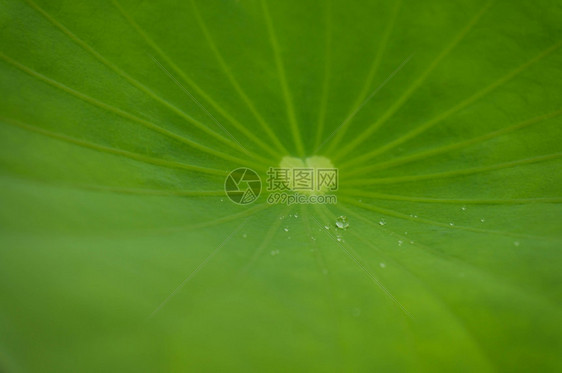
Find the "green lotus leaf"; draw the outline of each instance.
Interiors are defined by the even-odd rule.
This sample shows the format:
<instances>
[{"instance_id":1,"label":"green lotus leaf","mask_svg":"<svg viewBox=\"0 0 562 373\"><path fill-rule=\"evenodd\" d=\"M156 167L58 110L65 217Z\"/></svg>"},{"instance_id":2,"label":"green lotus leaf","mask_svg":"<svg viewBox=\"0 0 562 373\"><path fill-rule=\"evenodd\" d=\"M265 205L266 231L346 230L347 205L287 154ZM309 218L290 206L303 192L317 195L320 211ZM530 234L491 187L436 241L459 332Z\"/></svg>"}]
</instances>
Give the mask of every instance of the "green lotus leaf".
<instances>
[{"instance_id":1,"label":"green lotus leaf","mask_svg":"<svg viewBox=\"0 0 562 373\"><path fill-rule=\"evenodd\" d=\"M562 3L557 0L518 1L454 0L281 0L101 0L1 0L0 13L0 372L404 372L561 371L562 331L562 146ZM284 201L272 185L272 170L287 169L337 170L337 182L313 193L292 191Z\"/></svg>"}]
</instances>

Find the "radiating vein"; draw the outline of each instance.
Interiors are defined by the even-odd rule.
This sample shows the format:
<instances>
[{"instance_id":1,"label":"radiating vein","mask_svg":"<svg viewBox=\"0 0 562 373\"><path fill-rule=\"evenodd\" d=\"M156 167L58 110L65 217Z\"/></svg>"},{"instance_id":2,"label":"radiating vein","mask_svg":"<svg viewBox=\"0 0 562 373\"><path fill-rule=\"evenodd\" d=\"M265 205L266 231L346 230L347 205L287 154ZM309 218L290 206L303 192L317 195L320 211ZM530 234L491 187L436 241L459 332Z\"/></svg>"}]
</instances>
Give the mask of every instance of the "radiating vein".
<instances>
[{"instance_id":1,"label":"radiating vein","mask_svg":"<svg viewBox=\"0 0 562 373\"><path fill-rule=\"evenodd\" d=\"M278 150L282 152L284 155L288 154L288 150L284 146L271 127L269 126L260 113L253 102L246 93L232 73L232 72L216 45L207 27L205 22L201 16L195 1L192 0L191 3L198 23L208 43L208 44L228 79L231 84L255 117L259 124L269 137Z\"/></svg>"},{"instance_id":2,"label":"radiating vein","mask_svg":"<svg viewBox=\"0 0 562 373\"><path fill-rule=\"evenodd\" d=\"M432 287L426 280L422 278L416 273L402 260L393 258L392 260L400 267L420 283L429 295L448 313L452 316L455 322L465 334L472 343L475 349L485 361L491 371L495 371L495 366L483 347L481 342L477 339L470 329L465 321L454 309L444 297L434 291ZM348 214L357 218L369 225L381 230L381 226L376 226L373 222L361 215L351 210L340 205L338 207ZM366 245L377 251L380 255L384 255L379 248L353 229L350 233ZM427 246L419 244L417 241L414 245L421 248L434 258L441 260L441 258L432 253ZM457 265L461 265L473 269L473 267L461 261L453 260ZM405 240L408 238L391 231L391 233ZM382 228L385 232L389 230Z\"/></svg>"},{"instance_id":3,"label":"radiating vein","mask_svg":"<svg viewBox=\"0 0 562 373\"><path fill-rule=\"evenodd\" d=\"M176 79L174 75L169 72L154 56L150 56L152 59L158 66L191 100L215 122L215 124L223 130L223 132L227 133L232 140L238 144L238 146L244 149L246 153L250 152L236 139L237 138L221 124L212 113L209 112L184 86Z\"/></svg>"},{"instance_id":4,"label":"radiating vein","mask_svg":"<svg viewBox=\"0 0 562 373\"><path fill-rule=\"evenodd\" d=\"M503 236L522 237L536 239L543 239L545 238L536 236L511 232L499 231L456 225L453 225L432 220L409 215L389 209L382 208L377 206L360 202L348 197L340 196L339 200L358 207L385 215L416 223L426 224L446 228L452 230L460 230L481 233L493 234Z\"/></svg>"},{"instance_id":5,"label":"radiating vein","mask_svg":"<svg viewBox=\"0 0 562 373\"><path fill-rule=\"evenodd\" d=\"M253 253L248 262L240 272L239 276L240 275L247 273L256 263L259 259L263 253L264 249L269 245L275 235L279 231L282 221L281 217L287 215L293 208L293 206L288 206L284 208L279 216L275 217L274 221L269 225L269 228L266 232L264 238L259 246L257 246Z\"/></svg>"},{"instance_id":6,"label":"radiating vein","mask_svg":"<svg viewBox=\"0 0 562 373\"><path fill-rule=\"evenodd\" d=\"M301 215L305 223L305 227L307 230L309 236L307 240L309 239L312 244L314 248L314 256L321 273L322 277L327 277L329 273L323 251L323 248L318 248L311 226L310 221L311 216L310 211L305 211L305 206L304 203L301 207ZM332 300L333 302L332 306L336 309L333 295L333 289L331 281L327 281L330 287L330 292L332 296Z\"/></svg>"},{"instance_id":7,"label":"radiating vein","mask_svg":"<svg viewBox=\"0 0 562 373\"><path fill-rule=\"evenodd\" d=\"M366 140L400 109L403 105L411 96L423 83L430 74L438 65L464 38L468 34L490 7L493 2L490 1L475 15L463 29L453 40L435 59L392 105L382 115L379 119L365 129L346 145L340 149L332 159L340 159Z\"/></svg>"},{"instance_id":8,"label":"radiating vein","mask_svg":"<svg viewBox=\"0 0 562 373\"><path fill-rule=\"evenodd\" d=\"M505 199L467 199L445 198L437 198L413 196L396 195L352 189L342 189L337 192L343 195L365 197L382 200L393 201L401 201L425 203L440 204L453 204L468 205L472 204L481 205L508 205L525 204L548 203L562 203L562 197L540 198L527 198Z\"/></svg>"},{"instance_id":9,"label":"radiating vein","mask_svg":"<svg viewBox=\"0 0 562 373\"><path fill-rule=\"evenodd\" d=\"M349 124L356 114L395 76L412 58L413 54L405 59L380 85L366 98L364 102L357 107L356 111L352 112L349 117L342 122L323 142L314 152L314 154L318 154L319 150L326 144L348 124ZM331 146L323 152L329 154L334 147L334 143L333 142Z\"/></svg>"},{"instance_id":10,"label":"radiating vein","mask_svg":"<svg viewBox=\"0 0 562 373\"><path fill-rule=\"evenodd\" d=\"M157 196L168 197L216 197L225 195L225 190L211 190L207 191L197 190L153 189L129 188L106 186L96 185L71 185L73 187L100 192L104 192L129 195Z\"/></svg>"},{"instance_id":11,"label":"radiating vein","mask_svg":"<svg viewBox=\"0 0 562 373\"><path fill-rule=\"evenodd\" d=\"M184 288L187 283L191 281L224 246L229 242L233 235L240 231L247 222L247 220L245 220L218 245L197 267L192 271L189 274L169 295L150 315L147 319L147 321L155 316L166 304Z\"/></svg>"},{"instance_id":12,"label":"radiating vein","mask_svg":"<svg viewBox=\"0 0 562 373\"><path fill-rule=\"evenodd\" d=\"M324 225L317 220L313 215L312 217L313 219L322 230L324 232L332 239L334 243L340 247L343 251L373 282L375 284L405 313L409 318L413 318L411 314L408 311L392 294L380 281L366 266L364 263L364 261L354 249L348 244L349 250L343 242L339 241L331 234L329 230L323 229ZM325 214L322 214L324 218L326 218ZM330 216L331 212L327 211Z\"/></svg>"},{"instance_id":13,"label":"radiating vein","mask_svg":"<svg viewBox=\"0 0 562 373\"><path fill-rule=\"evenodd\" d=\"M188 226L180 226L167 228L160 230L160 233L166 233L180 231L189 231L198 230L203 228L207 228L223 224L229 222L237 220L241 218L248 217L260 211L265 210L272 206L266 203L262 203L249 208L244 208L242 211L211 220L202 222L189 224Z\"/></svg>"},{"instance_id":14,"label":"radiating vein","mask_svg":"<svg viewBox=\"0 0 562 373\"><path fill-rule=\"evenodd\" d=\"M330 88L330 78L332 66L332 59L331 55L332 51L332 0L327 0L324 7L325 25L324 40L325 38L324 47L324 74L322 86L322 89L318 119L314 144L314 149L319 148L321 144L325 126L326 124L327 106Z\"/></svg>"},{"instance_id":15,"label":"radiating vein","mask_svg":"<svg viewBox=\"0 0 562 373\"><path fill-rule=\"evenodd\" d=\"M510 168L518 166L542 162L562 158L562 153L556 153L512 161L498 164L477 167L437 173L429 174L416 175L398 176L382 178L360 179L355 179L346 181L346 186L362 186L380 184L394 184L417 181L438 179L478 174L501 169Z\"/></svg>"},{"instance_id":16,"label":"radiating vein","mask_svg":"<svg viewBox=\"0 0 562 373\"><path fill-rule=\"evenodd\" d=\"M228 160L239 164L256 166L261 167L269 163L258 164L251 161L239 158L206 146L170 131L151 122L143 118L134 115L126 111L89 96L35 71L24 65L16 61L0 52L0 58L11 65L31 76L40 80L85 102L126 119L137 123L151 130L182 143L202 152L210 154L222 159Z\"/></svg>"},{"instance_id":17,"label":"radiating vein","mask_svg":"<svg viewBox=\"0 0 562 373\"><path fill-rule=\"evenodd\" d=\"M140 154L93 143L45 130L45 129L8 118L0 117L0 120L8 124L55 139L100 152L119 156L150 164L170 168L181 169L205 174L225 176L225 171L221 170L197 166L187 164L180 162L151 157Z\"/></svg>"},{"instance_id":18,"label":"radiating vein","mask_svg":"<svg viewBox=\"0 0 562 373\"><path fill-rule=\"evenodd\" d=\"M141 37L158 55L166 64L170 66L175 73L192 88L221 115L225 118L239 131L254 142L258 146L277 158L283 156L277 152L236 119L225 109L219 104L206 92L182 69L163 51L129 14L125 10L116 0L111 0L115 6L132 27Z\"/></svg>"},{"instance_id":19,"label":"radiating vein","mask_svg":"<svg viewBox=\"0 0 562 373\"><path fill-rule=\"evenodd\" d=\"M302 157L306 156L296 116L291 93L289 87L286 76L283 62L273 23L265 0L261 0L262 7L269 35L270 42L273 50L278 74L286 106L289 123L297 151L298 155Z\"/></svg>"},{"instance_id":20,"label":"radiating vein","mask_svg":"<svg viewBox=\"0 0 562 373\"><path fill-rule=\"evenodd\" d=\"M120 68L108 60L98 52L68 29L31 0L25 0L28 4L36 10L55 26L65 34L73 41L118 75L122 77L135 87L176 114L192 124L199 129L221 142L239 151L246 152L245 148L240 148L236 143L213 130L208 127L166 100L158 95L149 88L132 77Z\"/></svg>"},{"instance_id":21,"label":"radiating vein","mask_svg":"<svg viewBox=\"0 0 562 373\"><path fill-rule=\"evenodd\" d=\"M416 137L427 130L475 102L499 87L505 84L524 71L547 56L555 51L562 46L562 40L543 51L538 55L510 72L478 92L430 120L402 135L396 139L372 151L355 158L351 161L346 163L345 166L355 165L370 159L396 147Z\"/></svg>"},{"instance_id":22,"label":"radiating vein","mask_svg":"<svg viewBox=\"0 0 562 373\"><path fill-rule=\"evenodd\" d=\"M441 260L444 252L440 251L436 253L434 249L416 239L416 241L411 241L411 237L400 234L386 227L378 225L370 219L355 211L340 204L339 204L337 209L340 209L350 216L355 217L367 224L378 230L382 230L390 235L401 239L405 242L410 241L410 245L417 248L420 248L435 259ZM493 273L491 273L473 265L464 260L459 259L454 256L449 255L445 258L450 262L452 262L457 266L462 266L467 268L472 271L476 271L483 276L487 276L489 280L496 282L500 281L505 282L502 286L508 287L514 291L528 296L528 293L519 288L518 284L514 284L509 281L505 281L505 277L499 277ZM363 238L354 229L350 232L362 241L363 239L365 243L380 252L378 248L367 240ZM548 298L534 296L533 298L538 302L542 302L542 306L552 306L551 302ZM392 260L396 261L398 265L402 266L407 271L417 277L409 268L402 264L402 260L393 258ZM420 281L425 282L425 281L420 279Z\"/></svg>"},{"instance_id":23,"label":"radiating vein","mask_svg":"<svg viewBox=\"0 0 562 373\"><path fill-rule=\"evenodd\" d=\"M131 195L167 197L212 197L225 196L225 190L198 190L166 189L152 189L140 188L122 187L107 185L58 182L54 182L50 180L18 176L18 179L22 179L29 183L33 183L51 187L62 188L66 188L96 192L118 194Z\"/></svg>"},{"instance_id":24,"label":"radiating vein","mask_svg":"<svg viewBox=\"0 0 562 373\"><path fill-rule=\"evenodd\" d=\"M314 249L314 256L316 259L317 264L320 270L320 274L324 279L327 284L329 301L332 309L334 326L337 331L336 337L340 352L345 350L345 343L342 337L343 331L342 332L341 309L338 305L333 279L330 271L329 271L324 253L324 248L318 245L313 232L311 221L313 217L311 209L309 205L302 204L301 207L301 215L305 222L305 226Z\"/></svg>"},{"instance_id":25,"label":"radiating vein","mask_svg":"<svg viewBox=\"0 0 562 373\"><path fill-rule=\"evenodd\" d=\"M354 168L346 174L349 177L361 174L365 175L375 171L387 169L423 159L457 150L477 144L527 127L562 115L562 109L542 115L538 116L510 126L476 137L455 143L398 158L394 158L388 161L381 162L376 164L360 168Z\"/></svg>"},{"instance_id":26,"label":"radiating vein","mask_svg":"<svg viewBox=\"0 0 562 373\"><path fill-rule=\"evenodd\" d=\"M329 154L338 146L355 116L366 103L371 100L374 95L386 84L386 81L382 84L374 91L369 96L369 90L372 84L374 78L380 67L382 60L382 58L387 48L388 42L393 31L400 8L402 4L402 0L396 0L395 4L378 46L377 51L365 80L365 84L354 102L348 115L339 128L333 134L334 138L330 145L326 150L326 153ZM396 70L400 70L402 67L411 57L410 57ZM388 80L392 78L396 72L392 73ZM328 137L325 142L329 141L331 137Z\"/></svg>"}]
</instances>

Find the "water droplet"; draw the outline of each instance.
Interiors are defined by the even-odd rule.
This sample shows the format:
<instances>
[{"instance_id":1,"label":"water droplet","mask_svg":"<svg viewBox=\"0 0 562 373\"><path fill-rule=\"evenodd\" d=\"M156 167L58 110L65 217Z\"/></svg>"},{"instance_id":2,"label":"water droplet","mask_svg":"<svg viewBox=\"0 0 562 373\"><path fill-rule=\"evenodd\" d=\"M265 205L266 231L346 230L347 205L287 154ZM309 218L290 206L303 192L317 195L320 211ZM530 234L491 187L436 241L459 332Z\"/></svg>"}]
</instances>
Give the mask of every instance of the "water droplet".
<instances>
[{"instance_id":1,"label":"water droplet","mask_svg":"<svg viewBox=\"0 0 562 373\"><path fill-rule=\"evenodd\" d=\"M415 243L412 239L412 241L410 241L410 244L414 244Z\"/></svg>"},{"instance_id":2,"label":"water droplet","mask_svg":"<svg viewBox=\"0 0 562 373\"><path fill-rule=\"evenodd\" d=\"M284 229L285 232L288 232L289 230L286 226Z\"/></svg>"},{"instance_id":3,"label":"water droplet","mask_svg":"<svg viewBox=\"0 0 562 373\"><path fill-rule=\"evenodd\" d=\"M482 217L480 220L481 223L484 223L485 221L484 217L483 219Z\"/></svg>"},{"instance_id":4,"label":"water droplet","mask_svg":"<svg viewBox=\"0 0 562 373\"><path fill-rule=\"evenodd\" d=\"M520 242L518 241L514 241L514 245L517 247L520 246Z\"/></svg>"},{"instance_id":5,"label":"water droplet","mask_svg":"<svg viewBox=\"0 0 562 373\"><path fill-rule=\"evenodd\" d=\"M298 215L296 214L294 214L294 218L298 218Z\"/></svg>"},{"instance_id":6,"label":"water droplet","mask_svg":"<svg viewBox=\"0 0 562 373\"><path fill-rule=\"evenodd\" d=\"M383 226L386 225L386 221L385 220L381 218L379 222L379 225Z\"/></svg>"},{"instance_id":7,"label":"water droplet","mask_svg":"<svg viewBox=\"0 0 562 373\"><path fill-rule=\"evenodd\" d=\"M340 237L338 237L336 238L338 242L341 242L342 240L342 238Z\"/></svg>"},{"instance_id":8,"label":"water droplet","mask_svg":"<svg viewBox=\"0 0 562 373\"><path fill-rule=\"evenodd\" d=\"M450 222L449 224L450 226L454 226L455 225L454 222Z\"/></svg>"},{"instance_id":9,"label":"water droplet","mask_svg":"<svg viewBox=\"0 0 562 373\"><path fill-rule=\"evenodd\" d=\"M327 230L328 230L331 228L327 225L326 225L323 227Z\"/></svg>"},{"instance_id":10,"label":"water droplet","mask_svg":"<svg viewBox=\"0 0 562 373\"><path fill-rule=\"evenodd\" d=\"M347 219L345 216L341 216L336 219L336 227L340 229L347 229L349 226L349 222L348 224Z\"/></svg>"},{"instance_id":11,"label":"water droplet","mask_svg":"<svg viewBox=\"0 0 562 373\"><path fill-rule=\"evenodd\" d=\"M314 241L317 239L313 236L311 236L311 239Z\"/></svg>"},{"instance_id":12,"label":"water droplet","mask_svg":"<svg viewBox=\"0 0 562 373\"><path fill-rule=\"evenodd\" d=\"M271 253L272 256L275 256L279 254L279 250L272 250Z\"/></svg>"},{"instance_id":13,"label":"water droplet","mask_svg":"<svg viewBox=\"0 0 562 373\"><path fill-rule=\"evenodd\" d=\"M408 232L404 232L404 235L408 235Z\"/></svg>"},{"instance_id":14,"label":"water droplet","mask_svg":"<svg viewBox=\"0 0 562 373\"><path fill-rule=\"evenodd\" d=\"M382 262L379 264L381 268L385 268L386 266L386 264Z\"/></svg>"},{"instance_id":15,"label":"water droplet","mask_svg":"<svg viewBox=\"0 0 562 373\"><path fill-rule=\"evenodd\" d=\"M247 238L247 234L245 232L242 236L243 238Z\"/></svg>"},{"instance_id":16,"label":"water droplet","mask_svg":"<svg viewBox=\"0 0 562 373\"><path fill-rule=\"evenodd\" d=\"M462 206L461 209L462 211L466 211L467 210L466 206Z\"/></svg>"},{"instance_id":17,"label":"water droplet","mask_svg":"<svg viewBox=\"0 0 562 373\"><path fill-rule=\"evenodd\" d=\"M224 202L224 198L222 198L221 197L220 202Z\"/></svg>"},{"instance_id":18,"label":"water droplet","mask_svg":"<svg viewBox=\"0 0 562 373\"><path fill-rule=\"evenodd\" d=\"M404 241L400 240L398 242L398 246L402 246L403 242Z\"/></svg>"}]
</instances>

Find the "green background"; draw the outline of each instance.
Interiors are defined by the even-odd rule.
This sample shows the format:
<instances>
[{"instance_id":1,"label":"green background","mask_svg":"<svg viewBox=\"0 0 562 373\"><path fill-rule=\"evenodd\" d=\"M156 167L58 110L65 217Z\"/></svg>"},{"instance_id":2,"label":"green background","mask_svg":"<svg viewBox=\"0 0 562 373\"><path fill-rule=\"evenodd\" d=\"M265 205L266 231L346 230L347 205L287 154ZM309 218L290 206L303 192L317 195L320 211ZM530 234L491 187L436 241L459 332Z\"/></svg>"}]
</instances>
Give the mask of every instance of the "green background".
<instances>
[{"instance_id":1,"label":"green background","mask_svg":"<svg viewBox=\"0 0 562 373\"><path fill-rule=\"evenodd\" d=\"M519 1L441 0L264 0L152 1L0 0L0 372L315 371L321 372L428 371L561 371L562 340L562 204L562 99L562 3L558 0ZM268 167L277 167L283 156L326 156L339 170L338 205L269 206L264 192L252 206L235 206L223 193L224 178L232 168L251 167L264 176ZM335 230L336 216L346 215L351 227L344 231Z\"/></svg>"}]
</instances>

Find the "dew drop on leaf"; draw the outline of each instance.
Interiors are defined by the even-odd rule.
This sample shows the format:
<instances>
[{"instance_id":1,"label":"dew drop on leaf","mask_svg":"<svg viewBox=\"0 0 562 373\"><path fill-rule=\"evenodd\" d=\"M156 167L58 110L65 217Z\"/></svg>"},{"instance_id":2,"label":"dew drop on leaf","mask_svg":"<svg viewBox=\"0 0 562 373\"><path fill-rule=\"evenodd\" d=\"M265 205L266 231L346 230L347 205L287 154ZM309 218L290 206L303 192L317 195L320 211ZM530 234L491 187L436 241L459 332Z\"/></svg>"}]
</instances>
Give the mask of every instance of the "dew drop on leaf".
<instances>
[{"instance_id":1,"label":"dew drop on leaf","mask_svg":"<svg viewBox=\"0 0 562 373\"><path fill-rule=\"evenodd\" d=\"M348 224L347 219L345 216L341 216L336 219L336 227L340 229L347 229L349 226L349 222Z\"/></svg>"}]
</instances>

